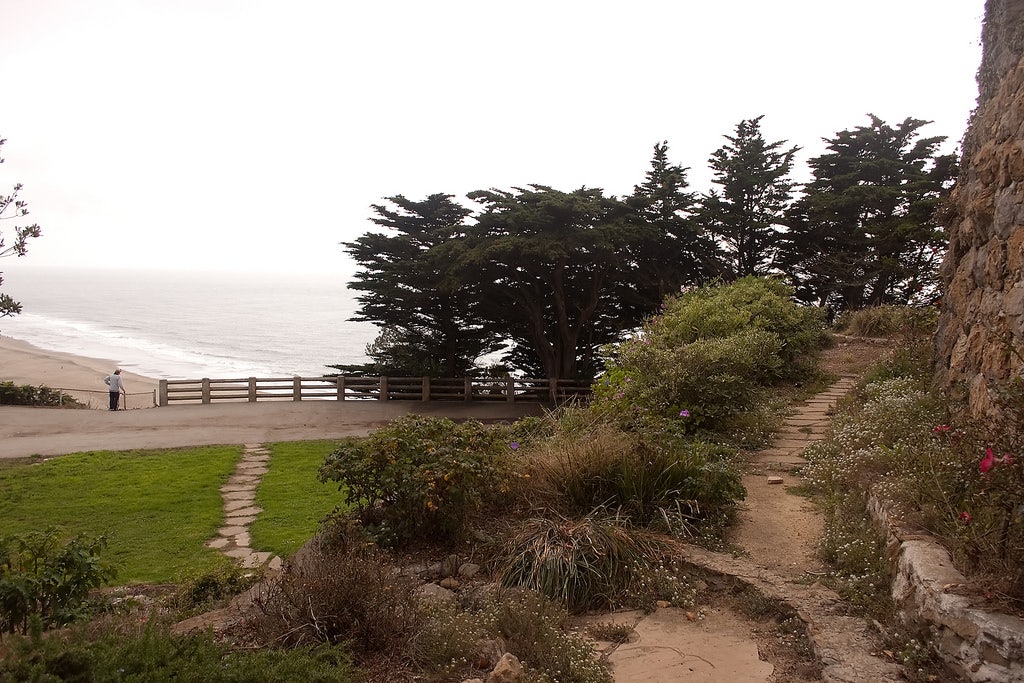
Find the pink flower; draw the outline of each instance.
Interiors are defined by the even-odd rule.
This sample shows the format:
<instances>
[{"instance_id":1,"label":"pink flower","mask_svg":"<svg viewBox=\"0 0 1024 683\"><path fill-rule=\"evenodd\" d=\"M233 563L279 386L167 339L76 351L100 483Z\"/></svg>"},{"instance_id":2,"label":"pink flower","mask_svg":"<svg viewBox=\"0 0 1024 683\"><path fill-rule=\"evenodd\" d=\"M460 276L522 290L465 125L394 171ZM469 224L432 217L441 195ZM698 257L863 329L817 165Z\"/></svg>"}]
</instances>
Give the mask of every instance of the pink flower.
<instances>
[{"instance_id":1,"label":"pink flower","mask_svg":"<svg viewBox=\"0 0 1024 683\"><path fill-rule=\"evenodd\" d=\"M981 473L987 473L994 465L996 461L994 454L990 446L986 451L986 456L981 461L979 466Z\"/></svg>"},{"instance_id":2,"label":"pink flower","mask_svg":"<svg viewBox=\"0 0 1024 683\"><path fill-rule=\"evenodd\" d=\"M690 417L690 412L686 409L684 409L680 411L679 416L682 417Z\"/></svg>"},{"instance_id":3,"label":"pink flower","mask_svg":"<svg viewBox=\"0 0 1024 683\"><path fill-rule=\"evenodd\" d=\"M938 425L933 428L933 433L948 433L952 428L948 425Z\"/></svg>"},{"instance_id":4,"label":"pink flower","mask_svg":"<svg viewBox=\"0 0 1024 683\"><path fill-rule=\"evenodd\" d=\"M1000 460L1003 464L1008 465L1012 465L1014 458L1009 453L1005 453Z\"/></svg>"},{"instance_id":5,"label":"pink flower","mask_svg":"<svg viewBox=\"0 0 1024 683\"><path fill-rule=\"evenodd\" d=\"M972 520L972 516L968 512L964 511L959 514L959 519L965 524L970 524Z\"/></svg>"}]
</instances>

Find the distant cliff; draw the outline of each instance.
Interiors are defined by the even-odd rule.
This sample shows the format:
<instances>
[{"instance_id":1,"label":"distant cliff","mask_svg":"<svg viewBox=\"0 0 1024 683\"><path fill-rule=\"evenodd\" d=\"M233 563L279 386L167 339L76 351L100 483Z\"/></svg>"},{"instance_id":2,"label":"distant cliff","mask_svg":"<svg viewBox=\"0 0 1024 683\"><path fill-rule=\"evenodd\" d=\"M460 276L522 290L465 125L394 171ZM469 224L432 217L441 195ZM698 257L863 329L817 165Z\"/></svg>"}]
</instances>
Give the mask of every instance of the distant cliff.
<instances>
[{"instance_id":1,"label":"distant cliff","mask_svg":"<svg viewBox=\"0 0 1024 683\"><path fill-rule=\"evenodd\" d=\"M967 390L970 414L981 417L993 409L991 388L1024 373L1024 0L988 0L982 38L984 55L978 72L979 100L964 140L961 174L944 219L949 238L949 248L941 269L944 292L935 347L937 366L935 382L943 388Z\"/></svg>"}]
</instances>

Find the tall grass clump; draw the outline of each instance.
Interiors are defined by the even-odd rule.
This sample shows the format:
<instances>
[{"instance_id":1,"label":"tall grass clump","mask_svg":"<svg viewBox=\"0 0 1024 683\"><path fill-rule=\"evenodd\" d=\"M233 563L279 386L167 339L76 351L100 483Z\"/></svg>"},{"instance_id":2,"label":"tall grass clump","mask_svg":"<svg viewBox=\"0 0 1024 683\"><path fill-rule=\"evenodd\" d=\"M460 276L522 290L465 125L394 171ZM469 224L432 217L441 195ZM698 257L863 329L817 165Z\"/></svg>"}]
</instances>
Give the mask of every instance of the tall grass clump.
<instances>
[{"instance_id":1,"label":"tall grass clump","mask_svg":"<svg viewBox=\"0 0 1024 683\"><path fill-rule=\"evenodd\" d=\"M908 338L928 336L934 332L937 321L937 310L931 306L903 306L882 305L844 312L835 323L835 327L838 331L855 336L870 337L901 337Z\"/></svg>"},{"instance_id":2,"label":"tall grass clump","mask_svg":"<svg viewBox=\"0 0 1024 683\"><path fill-rule=\"evenodd\" d=\"M586 516L596 511L636 527L650 528L680 537L693 537L702 523L714 523L729 516L737 501L745 496L739 473L732 461L733 449L697 441L668 438L655 439L647 435L625 432L604 424L588 433L579 433L570 439L553 440L532 449L525 464L529 476L522 481L527 490L525 496L534 504L540 503L567 516Z\"/></svg>"}]
</instances>

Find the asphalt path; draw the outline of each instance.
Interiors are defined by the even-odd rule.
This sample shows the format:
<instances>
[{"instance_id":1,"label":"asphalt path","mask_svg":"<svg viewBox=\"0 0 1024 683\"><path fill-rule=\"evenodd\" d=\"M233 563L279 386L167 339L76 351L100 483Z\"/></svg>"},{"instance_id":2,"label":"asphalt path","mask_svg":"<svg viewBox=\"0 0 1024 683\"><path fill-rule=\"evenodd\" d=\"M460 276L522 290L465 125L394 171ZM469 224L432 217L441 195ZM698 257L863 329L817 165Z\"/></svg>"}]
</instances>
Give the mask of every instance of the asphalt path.
<instances>
[{"instance_id":1,"label":"asphalt path","mask_svg":"<svg viewBox=\"0 0 1024 683\"><path fill-rule=\"evenodd\" d=\"M61 455L74 452L226 444L236 444L340 438L346 436L362 436L396 418L411 413L448 417L455 420L474 419L484 422L511 421L527 415L543 415L543 405L530 403L457 403L453 402L381 401L273 401L275 402L198 404L120 411L85 410L12 406L0 406L0 459Z\"/></svg>"}]
</instances>

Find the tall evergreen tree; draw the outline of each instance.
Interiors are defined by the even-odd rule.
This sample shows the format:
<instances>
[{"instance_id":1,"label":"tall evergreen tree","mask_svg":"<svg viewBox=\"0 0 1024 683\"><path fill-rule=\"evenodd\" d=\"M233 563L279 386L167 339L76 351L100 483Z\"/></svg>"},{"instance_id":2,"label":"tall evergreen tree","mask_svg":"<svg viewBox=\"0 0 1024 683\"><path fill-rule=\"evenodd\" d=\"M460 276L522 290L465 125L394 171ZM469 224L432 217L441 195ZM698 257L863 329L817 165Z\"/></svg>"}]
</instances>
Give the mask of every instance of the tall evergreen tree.
<instances>
[{"instance_id":1,"label":"tall evergreen tree","mask_svg":"<svg viewBox=\"0 0 1024 683\"><path fill-rule=\"evenodd\" d=\"M568 193L537 185L511 192L492 190L469 194L485 206L467 240L459 245L461 262L480 284L492 325L514 344L509 356L518 369L556 379L591 379L598 369L597 352L600 345L617 340L623 331L639 324L648 309L640 303L636 285L642 266L631 255L653 235L653 229L639 221L633 208L614 198L604 196L601 190L584 188Z\"/></svg>"},{"instance_id":2,"label":"tall evergreen tree","mask_svg":"<svg viewBox=\"0 0 1024 683\"><path fill-rule=\"evenodd\" d=\"M375 224L392 231L388 233L368 232L353 242L343 243L347 251L361 267L349 287L364 293L357 297L359 311L352 319L377 323L382 329L381 336L373 346L377 371L411 375L460 376L469 372L478 357L496 350L501 345L483 322L481 298L472 280L467 281L461 276L450 251L440 248L465 236L465 220L472 212L452 200L452 194L434 194L419 202L400 195L387 198L388 205L373 205Z\"/></svg>"},{"instance_id":3,"label":"tall evergreen tree","mask_svg":"<svg viewBox=\"0 0 1024 683\"><path fill-rule=\"evenodd\" d=\"M637 260L645 264L641 286L652 307L657 306L666 295L680 292L680 286L698 284L720 274L722 265L719 251L711 237L700 229L694 218L696 203L695 195L688 190L687 168L668 162L668 141L655 144L650 170L646 174L644 183L634 187L634 193L626 201L636 209L641 219L656 229L656 236L638 246Z\"/></svg>"},{"instance_id":4,"label":"tall evergreen tree","mask_svg":"<svg viewBox=\"0 0 1024 683\"><path fill-rule=\"evenodd\" d=\"M919 130L930 122L909 118L893 127L869 113L870 125L839 131L833 139L825 139L829 151L809 161L814 177L788 215L787 262L800 298L839 310L886 303L903 304L912 302L918 293L933 291L945 241L941 228L934 216L938 203L948 194L957 174L955 156L936 153L945 136L919 138Z\"/></svg>"},{"instance_id":5,"label":"tall evergreen tree","mask_svg":"<svg viewBox=\"0 0 1024 683\"><path fill-rule=\"evenodd\" d=\"M792 200L794 184L788 177L792 169L793 158L799 147L795 146L785 149L786 141L766 142L759 126L763 115L738 123L733 136L723 136L730 142L714 152L709 159L709 164L714 173L714 183L720 187L702 198L701 223L724 247L729 275L734 278L775 272L785 210Z\"/></svg>"}]
</instances>

